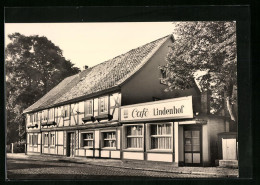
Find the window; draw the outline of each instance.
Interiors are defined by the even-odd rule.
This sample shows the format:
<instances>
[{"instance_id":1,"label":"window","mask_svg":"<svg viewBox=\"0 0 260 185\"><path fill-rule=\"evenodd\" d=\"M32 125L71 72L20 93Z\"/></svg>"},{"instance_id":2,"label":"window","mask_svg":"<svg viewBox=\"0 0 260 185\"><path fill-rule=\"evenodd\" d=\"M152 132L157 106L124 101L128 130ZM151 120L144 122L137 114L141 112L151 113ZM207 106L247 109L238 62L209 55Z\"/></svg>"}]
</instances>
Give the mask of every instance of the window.
<instances>
[{"instance_id":1,"label":"window","mask_svg":"<svg viewBox=\"0 0 260 185\"><path fill-rule=\"evenodd\" d=\"M42 112L39 112L38 115L38 121L41 121Z\"/></svg>"},{"instance_id":2,"label":"window","mask_svg":"<svg viewBox=\"0 0 260 185\"><path fill-rule=\"evenodd\" d=\"M161 78L165 79L167 77L166 72L166 70L161 69Z\"/></svg>"},{"instance_id":3,"label":"window","mask_svg":"<svg viewBox=\"0 0 260 185\"><path fill-rule=\"evenodd\" d=\"M67 105L66 106L65 105L63 109L64 113L64 118L69 117L70 110L70 106L68 105Z\"/></svg>"},{"instance_id":4,"label":"window","mask_svg":"<svg viewBox=\"0 0 260 185\"><path fill-rule=\"evenodd\" d=\"M33 121L33 114L31 114L29 115L30 119L30 123L34 122Z\"/></svg>"},{"instance_id":5,"label":"window","mask_svg":"<svg viewBox=\"0 0 260 185\"><path fill-rule=\"evenodd\" d=\"M35 134L33 135L32 136L32 145L37 146L38 142L38 136L39 135Z\"/></svg>"},{"instance_id":6,"label":"window","mask_svg":"<svg viewBox=\"0 0 260 185\"><path fill-rule=\"evenodd\" d=\"M37 113L34 113L33 116L33 122L37 122L38 120Z\"/></svg>"},{"instance_id":7,"label":"window","mask_svg":"<svg viewBox=\"0 0 260 185\"><path fill-rule=\"evenodd\" d=\"M99 98L99 113L104 113L108 112L108 97L103 97Z\"/></svg>"},{"instance_id":8,"label":"window","mask_svg":"<svg viewBox=\"0 0 260 185\"><path fill-rule=\"evenodd\" d=\"M48 117L48 110L44 110L42 113L42 119L43 121L47 121Z\"/></svg>"},{"instance_id":9,"label":"window","mask_svg":"<svg viewBox=\"0 0 260 185\"><path fill-rule=\"evenodd\" d=\"M27 135L29 136L29 145L32 146L32 134Z\"/></svg>"},{"instance_id":10,"label":"window","mask_svg":"<svg viewBox=\"0 0 260 185\"><path fill-rule=\"evenodd\" d=\"M127 138L126 144L126 148L139 148L137 149L143 148L143 126L133 125L135 126L127 126L126 129L126 140Z\"/></svg>"},{"instance_id":11,"label":"window","mask_svg":"<svg viewBox=\"0 0 260 185\"><path fill-rule=\"evenodd\" d=\"M49 109L48 112L49 119L52 120L54 117L54 109Z\"/></svg>"},{"instance_id":12,"label":"window","mask_svg":"<svg viewBox=\"0 0 260 185\"><path fill-rule=\"evenodd\" d=\"M115 132L105 132L101 133L103 134L103 147L107 147L112 148L116 147L116 139Z\"/></svg>"},{"instance_id":13,"label":"window","mask_svg":"<svg viewBox=\"0 0 260 185\"><path fill-rule=\"evenodd\" d=\"M93 100L88 100L84 102L86 103L84 105L85 113L85 117L88 115L92 115L93 113Z\"/></svg>"},{"instance_id":14,"label":"window","mask_svg":"<svg viewBox=\"0 0 260 185\"><path fill-rule=\"evenodd\" d=\"M29 136L29 145L32 146L37 146L38 142L38 135L36 134L31 134L27 135Z\"/></svg>"},{"instance_id":15,"label":"window","mask_svg":"<svg viewBox=\"0 0 260 185\"><path fill-rule=\"evenodd\" d=\"M55 145L55 135L56 134L52 133L50 135L50 145L53 146Z\"/></svg>"},{"instance_id":16,"label":"window","mask_svg":"<svg viewBox=\"0 0 260 185\"><path fill-rule=\"evenodd\" d=\"M48 139L48 133L45 133L44 136L44 145L47 146L48 146L48 141L49 137Z\"/></svg>"},{"instance_id":17,"label":"window","mask_svg":"<svg viewBox=\"0 0 260 185\"><path fill-rule=\"evenodd\" d=\"M152 124L151 126L150 124L150 129L151 139L150 148L153 149L171 149L172 147L172 141L171 128L171 124Z\"/></svg>"},{"instance_id":18,"label":"window","mask_svg":"<svg viewBox=\"0 0 260 185\"><path fill-rule=\"evenodd\" d=\"M82 142L81 146L84 147L93 148L93 133L82 133L81 137L82 135Z\"/></svg>"},{"instance_id":19,"label":"window","mask_svg":"<svg viewBox=\"0 0 260 185\"><path fill-rule=\"evenodd\" d=\"M164 69L159 70L161 71L161 80L159 81L163 84L166 84L165 79L166 79L168 75L166 70Z\"/></svg>"}]
</instances>

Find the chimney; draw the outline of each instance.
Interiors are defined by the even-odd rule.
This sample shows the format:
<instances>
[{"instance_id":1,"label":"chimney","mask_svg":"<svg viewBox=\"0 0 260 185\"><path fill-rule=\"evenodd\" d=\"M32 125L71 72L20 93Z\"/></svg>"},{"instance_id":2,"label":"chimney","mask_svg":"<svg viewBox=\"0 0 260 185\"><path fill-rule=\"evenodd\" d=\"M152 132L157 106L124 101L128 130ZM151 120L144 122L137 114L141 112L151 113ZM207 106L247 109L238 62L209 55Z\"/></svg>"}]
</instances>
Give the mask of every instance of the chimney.
<instances>
[{"instance_id":1,"label":"chimney","mask_svg":"<svg viewBox=\"0 0 260 185\"><path fill-rule=\"evenodd\" d=\"M86 70L87 68L88 70L88 66L86 65L82 67Z\"/></svg>"},{"instance_id":2,"label":"chimney","mask_svg":"<svg viewBox=\"0 0 260 185\"><path fill-rule=\"evenodd\" d=\"M206 114L210 114L210 96L209 91L204 91L206 92L201 92L201 113Z\"/></svg>"}]
</instances>

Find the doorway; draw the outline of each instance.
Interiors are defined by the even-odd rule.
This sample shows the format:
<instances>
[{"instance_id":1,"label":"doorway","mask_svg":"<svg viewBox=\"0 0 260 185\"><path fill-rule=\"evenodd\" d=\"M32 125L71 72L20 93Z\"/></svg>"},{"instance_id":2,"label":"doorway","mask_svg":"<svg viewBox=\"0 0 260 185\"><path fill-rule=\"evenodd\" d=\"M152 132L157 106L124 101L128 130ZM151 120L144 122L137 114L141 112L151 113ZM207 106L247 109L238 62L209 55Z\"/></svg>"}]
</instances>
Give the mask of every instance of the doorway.
<instances>
[{"instance_id":1,"label":"doorway","mask_svg":"<svg viewBox=\"0 0 260 185\"><path fill-rule=\"evenodd\" d=\"M187 166L200 166L202 163L202 149L201 130L201 126L195 126L189 125L191 126L185 126L184 129L184 165Z\"/></svg>"},{"instance_id":2,"label":"doorway","mask_svg":"<svg viewBox=\"0 0 260 185\"><path fill-rule=\"evenodd\" d=\"M69 134L68 132L67 142L68 140L67 145L67 156L70 157L74 157L75 153L75 134L74 132L70 132Z\"/></svg>"}]
</instances>

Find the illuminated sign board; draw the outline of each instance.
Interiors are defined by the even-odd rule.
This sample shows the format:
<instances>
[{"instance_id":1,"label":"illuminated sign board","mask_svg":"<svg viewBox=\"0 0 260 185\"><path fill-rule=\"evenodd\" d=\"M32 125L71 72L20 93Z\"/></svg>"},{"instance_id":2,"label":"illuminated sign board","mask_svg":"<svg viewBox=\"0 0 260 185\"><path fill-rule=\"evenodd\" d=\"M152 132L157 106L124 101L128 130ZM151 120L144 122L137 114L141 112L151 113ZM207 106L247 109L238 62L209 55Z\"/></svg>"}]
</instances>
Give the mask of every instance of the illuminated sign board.
<instances>
[{"instance_id":1,"label":"illuminated sign board","mask_svg":"<svg viewBox=\"0 0 260 185\"><path fill-rule=\"evenodd\" d=\"M193 118L192 99L192 96L188 96L186 97L185 97L156 101L145 103L137 104L126 106L122 106L120 109L120 121L123 122L147 121L158 120L174 119L178 119Z\"/></svg>"}]
</instances>

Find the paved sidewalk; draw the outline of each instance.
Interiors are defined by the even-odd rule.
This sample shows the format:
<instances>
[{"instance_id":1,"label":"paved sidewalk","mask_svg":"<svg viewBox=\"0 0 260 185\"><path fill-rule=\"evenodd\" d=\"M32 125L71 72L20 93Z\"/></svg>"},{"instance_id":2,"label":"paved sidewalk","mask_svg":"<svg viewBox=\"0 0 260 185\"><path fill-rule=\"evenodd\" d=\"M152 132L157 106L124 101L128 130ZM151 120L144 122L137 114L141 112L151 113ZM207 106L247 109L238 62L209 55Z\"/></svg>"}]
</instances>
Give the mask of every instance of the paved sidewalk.
<instances>
[{"instance_id":1,"label":"paved sidewalk","mask_svg":"<svg viewBox=\"0 0 260 185\"><path fill-rule=\"evenodd\" d=\"M70 158L63 156L41 155L34 155L16 154L12 154L8 153L7 156L8 159L28 159L32 160L51 161L58 161L72 163L84 163L92 165L101 166L107 166L116 168L133 169L140 170L153 171L169 173L185 174L202 175L207 175L211 177L222 178L228 177L231 178L238 178L238 169L227 168L215 167L175 167L171 164L163 163L158 162L158 163L143 161L129 161L110 159L87 158L79 158L81 157Z\"/></svg>"}]
</instances>

